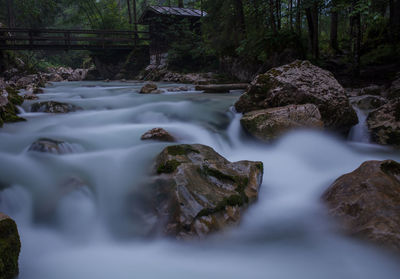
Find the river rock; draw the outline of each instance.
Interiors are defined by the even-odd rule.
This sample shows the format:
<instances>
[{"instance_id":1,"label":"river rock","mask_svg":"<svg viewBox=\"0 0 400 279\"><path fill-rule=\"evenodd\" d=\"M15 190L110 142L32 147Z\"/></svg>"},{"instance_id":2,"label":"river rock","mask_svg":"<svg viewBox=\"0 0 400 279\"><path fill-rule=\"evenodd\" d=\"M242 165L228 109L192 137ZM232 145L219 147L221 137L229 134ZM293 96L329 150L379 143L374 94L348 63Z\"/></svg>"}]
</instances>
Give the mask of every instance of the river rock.
<instances>
[{"instance_id":1,"label":"river rock","mask_svg":"<svg viewBox=\"0 0 400 279\"><path fill-rule=\"evenodd\" d=\"M33 143L29 148L28 151L33 151L45 153L58 154L67 154L75 152L72 146L72 145L66 142L52 139L45 138L41 138Z\"/></svg>"},{"instance_id":2,"label":"river rock","mask_svg":"<svg viewBox=\"0 0 400 279\"><path fill-rule=\"evenodd\" d=\"M400 250L400 216L399 212L400 204L400 164L394 161L371 161L365 162L356 170L337 179L323 195L323 199L329 208L329 213L340 220L341 224L349 233L366 239L395 249Z\"/></svg>"},{"instance_id":3,"label":"river rock","mask_svg":"<svg viewBox=\"0 0 400 279\"><path fill-rule=\"evenodd\" d=\"M23 88L27 88L30 85L34 84L37 80L37 76L35 75L28 75L30 76L25 76L18 79L16 82L17 87L21 89Z\"/></svg>"},{"instance_id":4,"label":"river rock","mask_svg":"<svg viewBox=\"0 0 400 279\"><path fill-rule=\"evenodd\" d=\"M0 127L2 127L4 123L10 123L14 122L25 121L26 120L22 118L17 115L18 111L16 106L21 105L24 101L23 97L19 96L17 91L7 86L6 90L0 90Z\"/></svg>"},{"instance_id":5,"label":"river rock","mask_svg":"<svg viewBox=\"0 0 400 279\"><path fill-rule=\"evenodd\" d=\"M371 95L380 96L385 89L384 88L384 87L376 85L370 85L370 86L363 88L361 88L358 92L359 95Z\"/></svg>"},{"instance_id":6,"label":"river rock","mask_svg":"<svg viewBox=\"0 0 400 279\"><path fill-rule=\"evenodd\" d=\"M324 126L320 113L317 106L312 104L306 104L304 105L291 105L287 106L254 111L245 113L241 120L242 127L249 133L258 139L266 142L277 138L286 132L293 129L306 128L322 129Z\"/></svg>"},{"instance_id":7,"label":"river rock","mask_svg":"<svg viewBox=\"0 0 400 279\"><path fill-rule=\"evenodd\" d=\"M86 79L86 74L87 76L88 70L86 69L74 69L68 78L68 81L81 81L85 79Z\"/></svg>"},{"instance_id":8,"label":"river rock","mask_svg":"<svg viewBox=\"0 0 400 279\"><path fill-rule=\"evenodd\" d=\"M151 130L142 135L141 140L154 140L166 142L175 142L176 140L175 138L168 133L165 129L161 128L155 128Z\"/></svg>"},{"instance_id":9,"label":"river rock","mask_svg":"<svg viewBox=\"0 0 400 279\"><path fill-rule=\"evenodd\" d=\"M240 221L243 210L257 199L259 188L262 182L263 170L263 163L257 162L243 161L232 163L227 160L217 153L209 146L197 145L180 145L167 147L159 155L156 160L156 175L154 184L146 188L152 192L151 201L157 213L164 234L180 238L200 237L222 229L229 225L236 224Z\"/></svg>"},{"instance_id":10,"label":"river rock","mask_svg":"<svg viewBox=\"0 0 400 279\"><path fill-rule=\"evenodd\" d=\"M156 84L154 83L148 83L146 84L141 88L140 93L143 94L147 94L154 93L156 92L158 88Z\"/></svg>"},{"instance_id":11,"label":"river rock","mask_svg":"<svg viewBox=\"0 0 400 279\"><path fill-rule=\"evenodd\" d=\"M372 138L374 142L384 145L391 145L398 148L400 147L400 98L393 100L387 104L371 112L368 117L367 120L368 127L371 133Z\"/></svg>"},{"instance_id":12,"label":"river rock","mask_svg":"<svg viewBox=\"0 0 400 279\"><path fill-rule=\"evenodd\" d=\"M52 101L42 101L44 102L39 102L31 105L31 111L34 112L58 113L67 113L76 111L82 108L80 108L74 105L70 104Z\"/></svg>"},{"instance_id":13,"label":"river rock","mask_svg":"<svg viewBox=\"0 0 400 279\"><path fill-rule=\"evenodd\" d=\"M386 104L388 100L380 96L372 95L364 95L362 96L352 98L352 103L356 105L359 108L363 110L370 110L378 108Z\"/></svg>"},{"instance_id":14,"label":"river rock","mask_svg":"<svg viewBox=\"0 0 400 279\"><path fill-rule=\"evenodd\" d=\"M64 80L58 73L47 73L49 74L45 74L45 77L48 82L60 82Z\"/></svg>"},{"instance_id":15,"label":"river rock","mask_svg":"<svg viewBox=\"0 0 400 279\"><path fill-rule=\"evenodd\" d=\"M21 245L18 231L16 223L12 219L6 215L0 212L0 279L14 279L18 275L19 271L18 261Z\"/></svg>"},{"instance_id":16,"label":"river rock","mask_svg":"<svg viewBox=\"0 0 400 279\"><path fill-rule=\"evenodd\" d=\"M348 133L352 126L358 123L358 119L355 111L351 106L343 88L334 77L332 73L315 66L307 61L298 61L276 68L270 70L264 74L258 75L252 83L246 93L242 95L235 105L237 112L248 112L267 108L280 107L292 104L315 104L321 113L322 119L326 127L344 134Z\"/></svg>"},{"instance_id":17,"label":"river rock","mask_svg":"<svg viewBox=\"0 0 400 279\"><path fill-rule=\"evenodd\" d=\"M396 79L393 81L389 89L388 90L387 97L390 99L400 98L400 72L398 73L397 74Z\"/></svg>"}]
</instances>

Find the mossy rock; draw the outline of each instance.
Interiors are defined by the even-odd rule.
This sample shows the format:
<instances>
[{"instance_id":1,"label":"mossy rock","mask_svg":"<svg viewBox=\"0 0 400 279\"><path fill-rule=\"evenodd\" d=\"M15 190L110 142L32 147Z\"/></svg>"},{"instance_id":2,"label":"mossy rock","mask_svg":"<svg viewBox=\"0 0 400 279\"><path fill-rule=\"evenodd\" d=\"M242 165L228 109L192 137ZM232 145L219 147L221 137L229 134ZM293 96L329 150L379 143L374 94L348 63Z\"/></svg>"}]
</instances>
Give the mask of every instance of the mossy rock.
<instances>
[{"instance_id":1,"label":"mossy rock","mask_svg":"<svg viewBox=\"0 0 400 279\"><path fill-rule=\"evenodd\" d=\"M150 200L145 204L152 204L159 218L159 224L165 234L179 238L185 238L200 237L224 229L230 225L239 224L242 212L257 199L258 191L262 181L263 171L263 164L259 162L242 161L231 163L209 147L197 144L195 145L178 145L166 147L156 158L155 175L155 183L145 188L149 193ZM205 226L206 220L212 220Z\"/></svg>"},{"instance_id":2,"label":"mossy rock","mask_svg":"<svg viewBox=\"0 0 400 279\"><path fill-rule=\"evenodd\" d=\"M13 220L4 214L0 213L0 279L13 279L18 275L19 271L18 261L21 245L19 236L16 224Z\"/></svg>"}]
</instances>

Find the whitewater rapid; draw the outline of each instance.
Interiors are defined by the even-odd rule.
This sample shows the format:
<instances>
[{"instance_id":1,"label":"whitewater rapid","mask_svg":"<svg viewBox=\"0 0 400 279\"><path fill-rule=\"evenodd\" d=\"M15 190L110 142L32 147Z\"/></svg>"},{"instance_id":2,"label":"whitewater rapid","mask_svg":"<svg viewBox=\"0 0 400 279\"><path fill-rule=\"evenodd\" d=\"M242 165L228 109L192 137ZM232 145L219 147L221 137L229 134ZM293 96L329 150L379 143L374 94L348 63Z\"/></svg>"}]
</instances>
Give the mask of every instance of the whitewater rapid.
<instances>
[{"instance_id":1,"label":"whitewater rapid","mask_svg":"<svg viewBox=\"0 0 400 279\"><path fill-rule=\"evenodd\" d=\"M0 185L10 186L0 191L0 210L16 220L20 233L22 245L20 259L20 279L70 279L195 278L234 278L309 279L400 278L399 258L385 251L339 233L335 223L327 215L319 197L336 178L355 169L366 160L400 159L400 154L390 149L369 144L362 133L350 142L324 132L300 131L289 133L276 142L269 144L261 144L249 138L240 128L240 116L232 107L241 92L226 94L204 94L193 91L186 93L174 92L158 95L141 95L137 93L143 84L131 82L72 82L68 83L55 83L39 95L40 101L52 100L76 105L84 109L70 114L55 115L29 112L30 105L37 101L26 101L20 110L27 122L8 124L0 131ZM180 143L198 143L208 145L231 161L251 160L264 162L264 178L258 202L250 207L239 226L214 235L204 241L180 242L158 236L148 237L153 220L141 212L140 200L136 205L128 197L138 192L151 176L153 158L168 144L140 141L141 134L155 127L162 127L178 138ZM39 138L48 138L67 142L69 153L62 155L47 154L28 151L30 145ZM176 84L160 83L162 89L180 86ZM365 126L356 130L357 135Z\"/></svg>"}]
</instances>

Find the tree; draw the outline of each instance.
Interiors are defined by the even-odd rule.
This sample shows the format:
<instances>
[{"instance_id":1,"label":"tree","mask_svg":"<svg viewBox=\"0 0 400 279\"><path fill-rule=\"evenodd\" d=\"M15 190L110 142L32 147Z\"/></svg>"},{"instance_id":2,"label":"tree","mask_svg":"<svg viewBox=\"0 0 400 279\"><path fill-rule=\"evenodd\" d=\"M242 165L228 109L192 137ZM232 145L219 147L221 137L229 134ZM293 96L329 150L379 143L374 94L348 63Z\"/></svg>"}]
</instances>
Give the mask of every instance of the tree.
<instances>
[{"instance_id":1,"label":"tree","mask_svg":"<svg viewBox=\"0 0 400 279\"><path fill-rule=\"evenodd\" d=\"M319 4L320 4L318 0L308 1L305 11L308 24L308 28L310 45L311 52L314 59L319 59Z\"/></svg>"}]
</instances>

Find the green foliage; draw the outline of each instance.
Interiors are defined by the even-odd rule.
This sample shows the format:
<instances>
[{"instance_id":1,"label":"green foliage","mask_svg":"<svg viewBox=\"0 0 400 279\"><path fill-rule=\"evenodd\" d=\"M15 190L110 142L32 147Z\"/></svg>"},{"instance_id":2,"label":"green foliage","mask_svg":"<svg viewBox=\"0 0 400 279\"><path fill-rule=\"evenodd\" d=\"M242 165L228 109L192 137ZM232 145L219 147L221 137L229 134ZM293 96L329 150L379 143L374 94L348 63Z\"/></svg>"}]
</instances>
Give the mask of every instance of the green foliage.
<instances>
[{"instance_id":1,"label":"green foliage","mask_svg":"<svg viewBox=\"0 0 400 279\"><path fill-rule=\"evenodd\" d=\"M294 32L288 29L284 29L275 33L271 30L267 30L261 33L256 32L249 34L247 38L241 41L240 46L236 50L236 54L240 56L260 61L261 62L267 61L269 57L286 49L290 49L297 50L298 53L303 53L304 51L300 37Z\"/></svg>"},{"instance_id":2,"label":"green foliage","mask_svg":"<svg viewBox=\"0 0 400 279\"><path fill-rule=\"evenodd\" d=\"M196 30L200 29L196 26L193 26L187 19L176 23L171 24L167 32L167 36L172 40L168 53L168 62L169 66L172 70L189 71L205 70L215 68L216 57L213 55L207 52L205 44L203 43L201 35Z\"/></svg>"}]
</instances>

